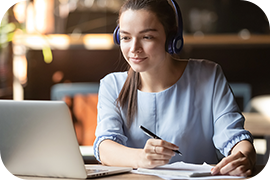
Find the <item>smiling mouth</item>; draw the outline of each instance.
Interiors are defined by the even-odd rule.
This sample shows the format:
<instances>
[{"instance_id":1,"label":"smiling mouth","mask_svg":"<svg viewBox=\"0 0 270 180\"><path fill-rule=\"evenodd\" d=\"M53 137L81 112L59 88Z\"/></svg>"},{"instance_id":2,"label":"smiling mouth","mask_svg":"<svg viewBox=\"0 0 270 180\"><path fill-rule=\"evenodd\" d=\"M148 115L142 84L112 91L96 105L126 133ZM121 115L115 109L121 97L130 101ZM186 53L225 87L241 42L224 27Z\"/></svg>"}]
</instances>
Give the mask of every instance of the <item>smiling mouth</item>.
<instances>
[{"instance_id":1,"label":"smiling mouth","mask_svg":"<svg viewBox=\"0 0 270 180\"><path fill-rule=\"evenodd\" d=\"M148 58L144 57L146 58L136 58L130 57L129 60L135 63L138 63L143 61Z\"/></svg>"}]
</instances>

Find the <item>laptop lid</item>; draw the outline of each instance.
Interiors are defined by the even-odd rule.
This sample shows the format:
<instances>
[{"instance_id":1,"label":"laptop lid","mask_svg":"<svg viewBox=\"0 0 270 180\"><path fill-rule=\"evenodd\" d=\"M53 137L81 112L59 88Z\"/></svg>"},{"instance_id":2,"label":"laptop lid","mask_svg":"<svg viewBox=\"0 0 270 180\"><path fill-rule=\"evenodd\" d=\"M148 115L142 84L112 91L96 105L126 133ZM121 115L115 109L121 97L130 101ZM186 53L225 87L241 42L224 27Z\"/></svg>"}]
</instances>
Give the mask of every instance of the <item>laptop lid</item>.
<instances>
[{"instance_id":1,"label":"laptop lid","mask_svg":"<svg viewBox=\"0 0 270 180\"><path fill-rule=\"evenodd\" d=\"M5 166L12 174L19 175L42 176L60 177L79 178L86 178L86 172L73 126L69 110L65 103L61 101L22 101L0 100L0 147L1 157Z\"/></svg>"},{"instance_id":2,"label":"laptop lid","mask_svg":"<svg viewBox=\"0 0 270 180\"><path fill-rule=\"evenodd\" d=\"M66 104L62 101L24 101L0 100L0 152L2 160L7 169L14 175L55 177L76 178L93 178L98 176L102 176L128 172L132 170L132 168L126 167L113 167L98 165L88 165L85 167L79 147L69 110Z\"/></svg>"}]
</instances>

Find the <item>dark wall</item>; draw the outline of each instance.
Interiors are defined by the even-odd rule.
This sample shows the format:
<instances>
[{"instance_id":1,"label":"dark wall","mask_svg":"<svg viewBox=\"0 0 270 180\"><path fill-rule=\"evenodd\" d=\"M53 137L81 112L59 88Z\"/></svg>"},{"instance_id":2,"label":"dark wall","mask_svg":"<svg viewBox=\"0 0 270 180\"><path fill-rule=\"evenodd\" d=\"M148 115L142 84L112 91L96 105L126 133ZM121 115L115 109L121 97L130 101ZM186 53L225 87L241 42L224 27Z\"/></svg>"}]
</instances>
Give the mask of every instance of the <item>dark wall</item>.
<instances>
[{"instance_id":1,"label":"dark wall","mask_svg":"<svg viewBox=\"0 0 270 180\"><path fill-rule=\"evenodd\" d=\"M238 0L180 0L176 0L178 3L181 9L184 25L184 31L187 33L194 33L195 29L192 29L192 21L200 24L200 28L196 30L201 31L206 34L216 33L220 34L225 33L237 33L243 29L248 29L251 33L260 34L268 34L270 33L268 20L264 12L256 5L248 1ZM196 18L201 18L198 22Z\"/></svg>"},{"instance_id":2,"label":"dark wall","mask_svg":"<svg viewBox=\"0 0 270 180\"><path fill-rule=\"evenodd\" d=\"M109 51L101 50L90 50L76 49L74 50L53 50L53 60L50 64L44 63L42 52L39 50L30 50L27 55L28 63L28 80L27 84L24 89L25 91L25 99L50 99L50 87L56 83L71 82L97 82L107 74L111 72L122 71L126 69L126 64L125 60L123 60L119 50L115 49ZM57 72L63 72L63 78L58 82L53 82L53 75Z\"/></svg>"},{"instance_id":3,"label":"dark wall","mask_svg":"<svg viewBox=\"0 0 270 180\"><path fill-rule=\"evenodd\" d=\"M25 99L50 99L50 89L52 85L56 83L52 79L55 72L60 71L64 74L63 78L60 82L97 82L107 74L111 72L126 70L126 63L120 53L119 49L107 50L97 50L93 51L80 49L76 49L72 50L53 50L54 60L49 64L45 64L41 51L31 50L28 53L28 81L25 90ZM192 58L207 59L219 63L222 67L225 75L229 82L243 82L251 84L252 88L252 96L255 96L265 94L270 94L270 50L269 52L270 45L266 46L248 46L240 45L238 46L205 46L191 47L185 46L183 50L180 54L181 58Z\"/></svg>"},{"instance_id":4,"label":"dark wall","mask_svg":"<svg viewBox=\"0 0 270 180\"><path fill-rule=\"evenodd\" d=\"M220 64L228 81L228 82L245 83L249 83L252 87L252 97L265 94L270 94L270 50L270 45L266 46L261 46L257 45L251 46L242 46L244 45L236 46L214 46L198 47L192 48L187 51L183 50L182 57L189 58L201 58L210 60L216 62Z\"/></svg>"},{"instance_id":5,"label":"dark wall","mask_svg":"<svg viewBox=\"0 0 270 180\"><path fill-rule=\"evenodd\" d=\"M270 33L268 20L263 11L257 6L251 2L240 0L176 0L180 7L182 14L184 26L183 28L185 33L192 34L198 31L208 34L237 33L243 29L248 29L251 33L262 34L268 34ZM116 22L118 18L118 11L111 11L104 9L103 11L83 10L76 9L75 11L70 12L68 16L64 21L63 29L55 32L58 33L71 33L75 32L88 33L112 33L116 25ZM61 23L57 21L57 16L55 22L56 28ZM123 4L124 0L118 0ZM196 28L191 24L195 24Z\"/></svg>"},{"instance_id":6,"label":"dark wall","mask_svg":"<svg viewBox=\"0 0 270 180\"><path fill-rule=\"evenodd\" d=\"M25 87L25 99L50 99L50 89L53 84L58 83L51 80L54 73L58 71L62 72L65 76L58 82L97 82L108 73L125 69L125 61L122 59L118 48L109 51L101 50L91 51L83 49L61 50L53 50L54 61L50 64L45 64L41 51L33 50L29 50L27 57L28 61L28 81ZM251 34L269 34L269 23L263 11L255 5L247 1L237 0L175 0L179 3L182 13L184 25L184 32L191 35L197 31L201 31L205 34L236 34L243 29L248 29ZM270 77L269 73L270 61L270 45L265 46L257 45L248 46L244 45L225 45L223 46L219 45L217 46L185 46L181 54L181 58L202 58L217 62L221 65L226 76L229 82L244 82L252 85L252 96L270 93ZM65 29L62 33L72 33L77 27L81 33L111 33L116 25L117 13L115 12L73 11L69 15L66 21ZM201 23L199 30L192 26L192 22ZM190 16L195 13L195 19ZM95 20L100 19L100 21Z\"/></svg>"}]
</instances>

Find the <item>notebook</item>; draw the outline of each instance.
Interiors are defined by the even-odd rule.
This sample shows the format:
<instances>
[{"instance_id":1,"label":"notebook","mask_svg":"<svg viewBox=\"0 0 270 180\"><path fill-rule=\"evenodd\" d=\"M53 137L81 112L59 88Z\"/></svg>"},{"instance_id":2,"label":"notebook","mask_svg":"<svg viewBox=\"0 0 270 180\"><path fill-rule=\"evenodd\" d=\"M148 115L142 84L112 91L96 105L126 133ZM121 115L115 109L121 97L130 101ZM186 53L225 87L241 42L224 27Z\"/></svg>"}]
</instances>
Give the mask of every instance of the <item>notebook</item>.
<instances>
[{"instance_id":1,"label":"notebook","mask_svg":"<svg viewBox=\"0 0 270 180\"><path fill-rule=\"evenodd\" d=\"M143 168L139 168L137 169L138 173L154 175L162 176L171 178L175 179L182 178L187 178L211 176L211 169L214 167L206 163L202 164L195 164L187 163L180 161L182 162L176 162L172 164L168 164L154 168L150 169Z\"/></svg>"},{"instance_id":2,"label":"notebook","mask_svg":"<svg viewBox=\"0 0 270 180\"><path fill-rule=\"evenodd\" d=\"M24 101L0 100L0 149L2 161L8 170L14 175L33 176L58 177L65 178L89 178L120 173L128 172L132 170L132 168L126 167L113 167L98 165L84 165L84 164L75 133L70 113L66 104L62 101Z\"/></svg>"}]
</instances>

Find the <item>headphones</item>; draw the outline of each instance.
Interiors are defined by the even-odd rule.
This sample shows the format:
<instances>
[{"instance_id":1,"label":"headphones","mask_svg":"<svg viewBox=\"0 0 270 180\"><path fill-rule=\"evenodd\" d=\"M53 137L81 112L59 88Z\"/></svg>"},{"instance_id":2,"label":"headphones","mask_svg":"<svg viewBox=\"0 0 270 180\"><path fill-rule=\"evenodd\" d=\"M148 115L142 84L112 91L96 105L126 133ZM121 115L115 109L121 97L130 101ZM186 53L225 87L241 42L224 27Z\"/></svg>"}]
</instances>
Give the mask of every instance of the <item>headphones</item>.
<instances>
[{"instance_id":1,"label":"headphones","mask_svg":"<svg viewBox=\"0 0 270 180\"><path fill-rule=\"evenodd\" d=\"M167 52L171 54L178 54L181 50L183 46L184 41L183 38L183 26L182 17L180 9L178 5L175 1L176 0L170 0L171 3L176 15L176 19L178 28L177 32L175 36L168 39L167 42ZM118 24L113 33L113 38L114 42L116 45L120 45L120 39L119 26Z\"/></svg>"}]
</instances>

